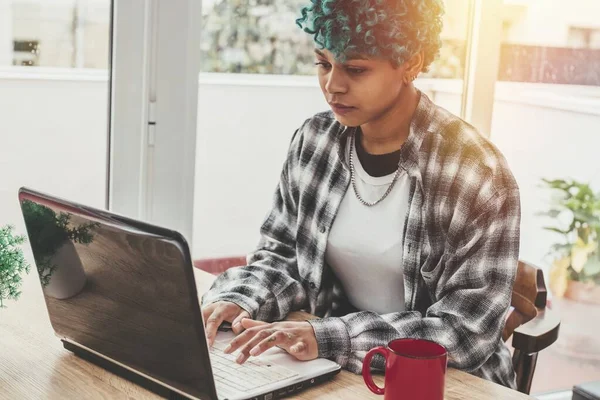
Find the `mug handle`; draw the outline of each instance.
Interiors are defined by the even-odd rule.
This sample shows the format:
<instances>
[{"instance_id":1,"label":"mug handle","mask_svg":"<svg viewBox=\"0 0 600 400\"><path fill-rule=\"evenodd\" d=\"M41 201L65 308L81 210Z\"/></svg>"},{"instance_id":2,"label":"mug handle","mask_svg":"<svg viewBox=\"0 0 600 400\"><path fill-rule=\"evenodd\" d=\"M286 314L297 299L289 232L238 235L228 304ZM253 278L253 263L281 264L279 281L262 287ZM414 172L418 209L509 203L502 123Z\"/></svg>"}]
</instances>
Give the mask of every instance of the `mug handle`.
<instances>
[{"instance_id":1,"label":"mug handle","mask_svg":"<svg viewBox=\"0 0 600 400\"><path fill-rule=\"evenodd\" d=\"M363 361L362 371L362 375L365 382L368 388L374 393L379 395L383 395L385 391L385 388L381 388L377 386L374 382L372 378L370 367L372 359L375 354L380 354L385 358L387 363L388 352L387 348L383 346L379 346L369 350L365 357Z\"/></svg>"}]
</instances>

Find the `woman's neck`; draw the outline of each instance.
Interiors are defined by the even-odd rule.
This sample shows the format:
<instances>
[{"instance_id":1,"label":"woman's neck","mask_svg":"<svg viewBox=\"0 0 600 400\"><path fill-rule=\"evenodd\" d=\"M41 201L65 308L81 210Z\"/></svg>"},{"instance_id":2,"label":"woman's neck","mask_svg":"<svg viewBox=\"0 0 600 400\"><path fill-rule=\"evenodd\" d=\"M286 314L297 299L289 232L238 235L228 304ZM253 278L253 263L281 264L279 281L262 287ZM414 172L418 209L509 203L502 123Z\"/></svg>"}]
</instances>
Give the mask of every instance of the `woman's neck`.
<instances>
[{"instance_id":1,"label":"woman's neck","mask_svg":"<svg viewBox=\"0 0 600 400\"><path fill-rule=\"evenodd\" d=\"M361 134L363 148L370 154L385 154L393 152L399 149L407 139L409 134L412 117L418 105L420 94L412 84L402 91L393 107L387 110L378 118L361 126L362 136Z\"/></svg>"}]
</instances>

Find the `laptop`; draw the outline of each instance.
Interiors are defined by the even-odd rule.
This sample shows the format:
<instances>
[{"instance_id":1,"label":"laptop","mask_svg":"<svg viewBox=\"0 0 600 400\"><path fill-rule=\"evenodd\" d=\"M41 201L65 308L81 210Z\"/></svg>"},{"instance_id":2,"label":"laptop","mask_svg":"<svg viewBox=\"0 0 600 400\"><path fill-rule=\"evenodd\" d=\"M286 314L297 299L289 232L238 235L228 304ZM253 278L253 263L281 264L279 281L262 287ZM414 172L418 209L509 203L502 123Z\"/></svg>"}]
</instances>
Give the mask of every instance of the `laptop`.
<instances>
[{"instance_id":1,"label":"laptop","mask_svg":"<svg viewBox=\"0 0 600 400\"><path fill-rule=\"evenodd\" d=\"M19 191L19 200L52 327L66 349L83 358L165 397L201 399L254 399L269 400L283 397L331 379L341 369L337 363L322 358L306 362L300 361L276 347L239 365L234 362L237 353L226 355L222 350L235 335L230 331L219 331L212 349L208 349L189 248L183 236L177 232L45 194L22 187Z\"/></svg>"}]
</instances>

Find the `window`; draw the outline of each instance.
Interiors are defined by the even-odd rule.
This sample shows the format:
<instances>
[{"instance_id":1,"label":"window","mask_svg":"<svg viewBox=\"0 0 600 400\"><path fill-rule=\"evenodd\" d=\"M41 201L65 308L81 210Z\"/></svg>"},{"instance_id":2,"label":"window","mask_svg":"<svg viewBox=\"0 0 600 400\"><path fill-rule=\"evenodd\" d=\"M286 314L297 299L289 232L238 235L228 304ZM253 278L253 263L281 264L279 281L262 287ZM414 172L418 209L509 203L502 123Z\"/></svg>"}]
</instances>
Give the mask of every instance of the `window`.
<instances>
[{"instance_id":1,"label":"window","mask_svg":"<svg viewBox=\"0 0 600 400\"><path fill-rule=\"evenodd\" d=\"M600 86L600 24L594 16L600 12L600 3L593 0L582 0L572 3L562 2L566 7L549 7L546 3L538 1L519 1L518 12L514 11L515 4L505 4L506 9L513 11L504 13L506 29L502 46L500 70L498 80L503 81L573 85Z\"/></svg>"},{"instance_id":2,"label":"window","mask_svg":"<svg viewBox=\"0 0 600 400\"><path fill-rule=\"evenodd\" d=\"M0 113L2 144L0 148L0 168L3 172L0 182L0 225L8 223L21 227L21 217L18 209L17 194L18 187L25 186L99 207L105 207L106 197L109 87L108 83L110 0L93 0L79 1L13 0L0 2Z\"/></svg>"},{"instance_id":3,"label":"window","mask_svg":"<svg viewBox=\"0 0 600 400\"><path fill-rule=\"evenodd\" d=\"M39 66L39 41L35 40L14 40L13 55L13 60L12 64L19 66Z\"/></svg>"},{"instance_id":4,"label":"window","mask_svg":"<svg viewBox=\"0 0 600 400\"><path fill-rule=\"evenodd\" d=\"M248 2L233 0L210 0L203 3L201 47L202 52L201 67L203 72L215 72L312 75L314 71L313 43L310 37L295 25L294 21L298 17L300 9L307 3L303 0L252 0Z\"/></svg>"},{"instance_id":5,"label":"window","mask_svg":"<svg viewBox=\"0 0 600 400\"><path fill-rule=\"evenodd\" d=\"M423 77L442 79L453 79L462 80L464 75L466 56L467 30L469 23L468 16L469 0L447 0L444 2L446 7L442 37L443 44L438 58L432 65L428 73Z\"/></svg>"},{"instance_id":6,"label":"window","mask_svg":"<svg viewBox=\"0 0 600 400\"><path fill-rule=\"evenodd\" d=\"M589 49L596 49L600 48L600 28L592 28L570 27L569 32L568 43L569 47Z\"/></svg>"},{"instance_id":7,"label":"window","mask_svg":"<svg viewBox=\"0 0 600 400\"><path fill-rule=\"evenodd\" d=\"M110 0L65 0L48 2L27 0L14 0L10 2L6 2L1 18L6 25L12 27L12 31L5 33L13 43L12 65L28 66L108 69L108 40ZM3 50L0 46L0 51L10 51L10 47Z\"/></svg>"},{"instance_id":8,"label":"window","mask_svg":"<svg viewBox=\"0 0 600 400\"><path fill-rule=\"evenodd\" d=\"M248 2L233 0L211 0L203 2L202 28L202 72L215 72L294 75L314 75L313 38L297 27L295 20L299 17L301 8L307 5L306 0L252 0ZM466 37L468 22L468 0L446 0L445 30L443 35L444 45L439 59L432 67L428 77L437 78L462 79L464 69Z\"/></svg>"}]
</instances>

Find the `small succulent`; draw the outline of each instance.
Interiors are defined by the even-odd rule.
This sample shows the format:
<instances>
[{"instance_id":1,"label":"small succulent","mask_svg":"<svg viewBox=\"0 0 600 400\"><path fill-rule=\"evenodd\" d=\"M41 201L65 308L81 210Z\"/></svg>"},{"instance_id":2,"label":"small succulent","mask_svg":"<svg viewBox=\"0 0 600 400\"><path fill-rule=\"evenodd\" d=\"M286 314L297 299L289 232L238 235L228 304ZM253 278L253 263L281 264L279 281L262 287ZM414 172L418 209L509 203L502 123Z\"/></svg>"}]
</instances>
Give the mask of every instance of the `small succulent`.
<instances>
[{"instance_id":1,"label":"small succulent","mask_svg":"<svg viewBox=\"0 0 600 400\"><path fill-rule=\"evenodd\" d=\"M27 274L30 270L30 266L25 260L21 246L26 242L25 236L15 235L13 233L14 228L11 226L5 226L0 229L0 308L5 308L4 300L17 300L21 294L20 290L22 283L22 277L23 273Z\"/></svg>"}]
</instances>

